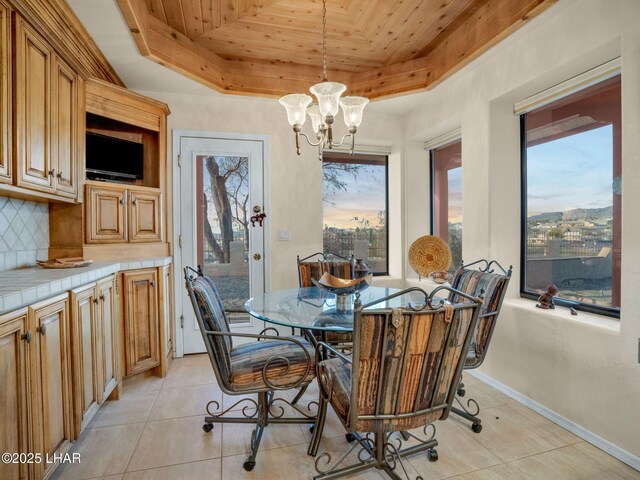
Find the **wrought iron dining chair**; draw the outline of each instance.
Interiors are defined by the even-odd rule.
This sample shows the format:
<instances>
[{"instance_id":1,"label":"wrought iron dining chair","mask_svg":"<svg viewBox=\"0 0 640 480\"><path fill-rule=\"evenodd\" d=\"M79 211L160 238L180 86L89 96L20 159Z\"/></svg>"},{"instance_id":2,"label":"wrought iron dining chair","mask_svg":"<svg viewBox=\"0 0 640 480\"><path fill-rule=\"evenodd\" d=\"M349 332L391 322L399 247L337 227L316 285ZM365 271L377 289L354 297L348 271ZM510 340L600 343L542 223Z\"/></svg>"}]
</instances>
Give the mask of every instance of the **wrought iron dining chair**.
<instances>
[{"instance_id":1,"label":"wrought iron dining chair","mask_svg":"<svg viewBox=\"0 0 640 480\"><path fill-rule=\"evenodd\" d=\"M279 336L276 329L268 328L257 334L231 332L225 312L213 281L202 273L200 267L196 270L186 266L184 273L187 289L219 387L227 395L244 397L222 411L217 401L209 402L206 409L208 414L205 418L203 428L205 432L211 432L215 423L250 423L256 425L251 437L251 453L243 465L245 470L250 471L255 467L257 454L264 429L269 423L294 423L313 424L315 420L310 403L305 410L280 397L274 397L274 391L305 387L315 378L315 353L313 347L303 338L296 336ZM293 407L301 417L285 417L283 405ZM233 337L253 339L258 341L237 345L233 344ZM230 417L226 415L243 403L245 404L239 411L241 415ZM257 401L245 395L257 393ZM276 334L267 334L271 330Z\"/></svg>"},{"instance_id":2,"label":"wrought iron dining chair","mask_svg":"<svg viewBox=\"0 0 640 480\"><path fill-rule=\"evenodd\" d=\"M316 350L316 362L325 356L322 350L331 350L334 356L317 364L317 370L320 393L317 421L308 452L311 456L316 456L322 435L328 404L332 406L347 431L353 435L355 443L332 465L331 454L325 453L316 458L317 479L328 479L358 472L372 467L384 470L394 479L401 478L396 471L399 465L407 476L402 457L426 450L430 460L437 460L434 421L447 419L455 395L465 358L477 320L482 299L440 285L430 295L418 288L408 289L363 306L358 300L355 307L353 353L351 357L343 355L328 344L320 343ZM425 302L422 306L407 305L400 308L368 309L380 303L410 292L417 292L424 296ZM436 305L434 299L436 294L443 290L452 292L469 301L455 304L442 302ZM339 466L357 449L357 463L347 466ZM416 440L414 445L403 447L403 441ZM422 427L422 433L414 433L409 430ZM367 432L365 437L357 432Z\"/></svg>"},{"instance_id":3,"label":"wrought iron dining chair","mask_svg":"<svg viewBox=\"0 0 640 480\"><path fill-rule=\"evenodd\" d=\"M496 261L482 259L466 265L462 264L457 271L452 282L452 287L472 296L483 294L485 299L480 311L479 317L465 361L464 370L479 368L485 359L512 273L512 265L507 271ZM480 433L482 429L481 419L479 418L480 408L476 400L471 398L464 402L460 399L467 393L461 379L455 400L459 407L452 407L452 412L472 422L471 428L475 433ZM449 297L450 302L465 301L452 292ZM477 269L469 268L477 265Z\"/></svg>"}]
</instances>

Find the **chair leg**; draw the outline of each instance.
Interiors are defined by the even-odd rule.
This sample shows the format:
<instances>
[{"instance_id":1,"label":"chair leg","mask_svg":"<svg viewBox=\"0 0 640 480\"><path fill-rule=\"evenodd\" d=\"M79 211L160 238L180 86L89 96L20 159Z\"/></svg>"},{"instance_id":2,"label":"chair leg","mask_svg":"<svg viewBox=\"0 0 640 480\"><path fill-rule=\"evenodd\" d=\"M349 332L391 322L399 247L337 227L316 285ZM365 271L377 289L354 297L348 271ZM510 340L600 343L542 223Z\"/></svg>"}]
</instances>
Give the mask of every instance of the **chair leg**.
<instances>
[{"instance_id":1,"label":"chair leg","mask_svg":"<svg viewBox=\"0 0 640 480\"><path fill-rule=\"evenodd\" d=\"M318 409L316 417L316 422L314 426L313 435L310 443L308 449L308 454L312 456L316 456L322 436L323 431L325 423L327 410L328 400L324 398L321 393L319 400Z\"/></svg>"},{"instance_id":2,"label":"chair leg","mask_svg":"<svg viewBox=\"0 0 640 480\"><path fill-rule=\"evenodd\" d=\"M300 400L306 391L308 387L308 385L306 385L299 390L297 394L294 398L291 403L294 405Z\"/></svg>"}]
</instances>

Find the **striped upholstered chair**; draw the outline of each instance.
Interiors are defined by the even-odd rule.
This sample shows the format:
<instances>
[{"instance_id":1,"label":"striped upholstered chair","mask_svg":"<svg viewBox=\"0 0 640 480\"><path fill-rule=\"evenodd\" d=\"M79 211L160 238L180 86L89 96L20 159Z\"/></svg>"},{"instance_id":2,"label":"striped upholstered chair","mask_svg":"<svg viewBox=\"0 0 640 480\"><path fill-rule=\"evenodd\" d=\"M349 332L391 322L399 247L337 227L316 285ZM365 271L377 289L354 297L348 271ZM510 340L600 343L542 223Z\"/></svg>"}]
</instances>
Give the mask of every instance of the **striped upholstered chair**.
<instances>
[{"instance_id":1,"label":"striped upholstered chair","mask_svg":"<svg viewBox=\"0 0 640 480\"><path fill-rule=\"evenodd\" d=\"M474 369L479 367L485 359L498 317L508 286L511 277L512 267L506 270L496 261L488 261L483 259L466 265L461 265L457 271L452 282L452 287L471 296L484 295L484 302L481 309L478 321L465 362L464 369ZM481 420L478 416L480 410L476 400L470 399L464 403L456 398L460 408L453 407L452 412L472 422L472 430L478 434L482 429ZM466 392L462 381L457 390L459 397L463 397ZM455 293L450 293L449 300L453 302L465 300L458 297Z\"/></svg>"},{"instance_id":2,"label":"striped upholstered chair","mask_svg":"<svg viewBox=\"0 0 640 480\"><path fill-rule=\"evenodd\" d=\"M319 362L317 369L320 392L318 418L308 452L311 456L316 456L322 434L328 404L330 404L355 442L341 458L331 465L331 456L326 453L316 458L317 479L351 474L372 467L385 470L393 478L399 478L394 471L404 456L426 450L431 461L437 460L435 429L433 422L446 419L451 407L478 316L481 300L443 286L434 290L431 295L417 288L406 290L364 306L357 302L354 314L354 331L353 354L349 358L323 342L316 349L317 361L328 356L321 349L332 350L332 358ZM410 305L400 308L383 308L372 310L374 305L412 291L425 296L425 304L419 307ZM434 305L434 295L447 289L465 299L465 303ZM347 466L340 466L353 450L358 448L357 463ZM403 448L402 440L412 439L413 445ZM409 430L422 427L423 434Z\"/></svg>"},{"instance_id":3,"label":"striped upholstered chair","mask_svg":"<svg viewBox=\"0 0 640 480\"><path fill-rule=\"evenodd\" d=\"M306 387L315 377L315 353L313 347L303 338L296 336L281 337L276 335L256 334L231 332L225 312L213 281L202 274L199 267L197 271L187 267L184 271L187 289L219 387L226 394L243 396L232 406L222 412L217 401L209 402L203 428L207 432L212 431L214 423L254 423L256 427L251 438L251 452L244 464L245 471L253 470L263 431L268 423L313 423L315 419L310 415L301 417L287 418L278 414L272 419L270 411L282 412L281 403L289 404L288 400L273 395L275 391ZM230 417L225 415L243 402L242 416ZM259 340L234 346L232 337ZM246 395L257 394L257 401ZM274 402L278 402L273 411Z\"/></svg>"},{"instance_id":4,"label":"striped upholstered chair","mask_svg":"<svg viewBox=\"0 0 640 480\"><path fill-rule=\"evenodd\" d=\"M297 257L299 280L299 288L314 287L312 280L319 280L324 273L328 273L336 277L344 279L352 279L354 276L354 261L353 256L349 259L336 254L327 254L319 252L301 259ZM335 345L342 344L349 344L352 340L352 334L336 332L316 331L310 341L323 341L327 343Z\"/></svg>"}]
</instances>

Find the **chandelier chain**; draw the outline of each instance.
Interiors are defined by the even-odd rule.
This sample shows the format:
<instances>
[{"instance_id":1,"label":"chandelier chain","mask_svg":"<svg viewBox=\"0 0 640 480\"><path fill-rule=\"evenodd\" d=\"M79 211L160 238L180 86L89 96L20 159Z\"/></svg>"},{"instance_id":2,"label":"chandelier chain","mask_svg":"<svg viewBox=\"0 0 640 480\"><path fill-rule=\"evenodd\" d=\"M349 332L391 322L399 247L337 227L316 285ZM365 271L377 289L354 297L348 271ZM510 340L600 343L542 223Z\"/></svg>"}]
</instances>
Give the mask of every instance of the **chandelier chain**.
<instances>
[{"instance_id":1,"label":"chandelier chain","mask_svg":"<svg viewBox=\"0 0 640 480\"><path fill-rule=\"evenodd\" d=\"M322 45L323 51L322 50L323 59L323 81L327 81L327 65L326 61L327 49L326 42L327 44L326 21L326 0L323 0L322 19L323 24L322 37Z\"/></svg>"}]
</instances>

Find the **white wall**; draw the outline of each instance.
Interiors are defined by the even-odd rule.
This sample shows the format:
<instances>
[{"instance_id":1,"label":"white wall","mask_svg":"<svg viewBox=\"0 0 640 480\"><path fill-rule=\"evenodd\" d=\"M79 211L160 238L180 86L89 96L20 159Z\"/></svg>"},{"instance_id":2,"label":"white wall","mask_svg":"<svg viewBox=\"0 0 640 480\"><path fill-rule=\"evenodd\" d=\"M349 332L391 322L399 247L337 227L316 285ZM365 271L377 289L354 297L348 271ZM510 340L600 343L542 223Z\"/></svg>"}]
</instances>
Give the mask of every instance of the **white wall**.
<instances>
[{"instance_id":1,"label":"white wall","mask_svg":"<svg viewBox=\"0 0 640 480\"><path fill-rule=\"evenodd\" d=\"M271 250L268 260L271 266L271 289L279 289L297 286L296 254L307 255L322 250L323 214L321 164L317 159L317 149L303 145L301 157L295 154L294 134L287 121L285 109L275 100L214 94L210 96L141 91L142 93L167 103L171 111L169 118L169 129L196 130L250 134L265 134L269 136L269 198L267 216L270 224ZM365 111L364 121L357 135L357 145L393 146L402 142L402 118ZM401 189L400 156L396 147L390 156L390 209L401 213ZM401 280L402 237L394 233L390 237L392 248L392 274ZM400 232L401 218L394 213L390 220L391 232ZM291 241L278 241L279 229L291 230ZM338 125L337 133L341 133L342 118L336 120ZM305 131L310 132L310 125L305 125ZM171 144L168 150L171 155Z\"/></svg>"},{"instance_id":2,"label":"white wall","mask_svg":"<svg viewBox=\"0 0 640 480\"><path fill-rule=\"evenodd\" d=\"M428 155L420 149L420 143L458 127L462 128L463 160L463 257L467 260L489 257L514 266L514 275L488 357L480 371L636 456L640 457L640 366L638 362L638 339L640 335L640 304L638 288L640 281L640 225L637 208L640 203L640 40L640 2L636 0L562 0L502 43L423 97L405 119L406 243L428 231ZM623 145L622 282L622 312L620 321L584 313L572 318L566 309L544 312L534 307L534 302L519 298L520 210L519 126L512 103L620 55L622 59Z\"/></svg>"}]
</instances>

